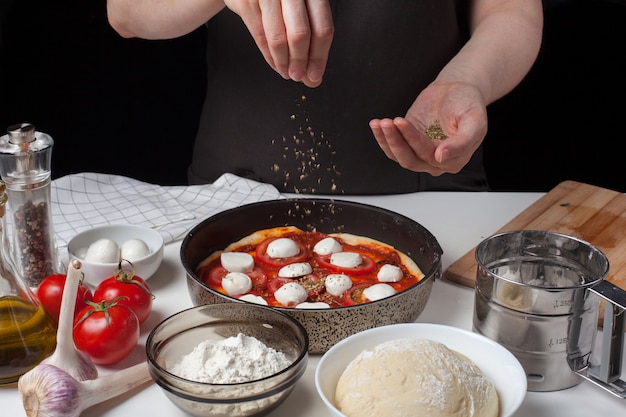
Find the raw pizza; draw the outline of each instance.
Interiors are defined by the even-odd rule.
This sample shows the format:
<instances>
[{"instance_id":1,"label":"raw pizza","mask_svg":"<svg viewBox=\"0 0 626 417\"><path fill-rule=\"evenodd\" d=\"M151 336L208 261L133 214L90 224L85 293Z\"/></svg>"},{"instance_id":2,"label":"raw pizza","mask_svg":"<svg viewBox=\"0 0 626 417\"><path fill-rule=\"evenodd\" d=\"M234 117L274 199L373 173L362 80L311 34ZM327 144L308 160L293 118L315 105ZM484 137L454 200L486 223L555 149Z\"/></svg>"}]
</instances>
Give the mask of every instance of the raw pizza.
<instances>
[{"instance_id":1,"label":"raw pizza","mask_svg":"<svg viewBox=\"0 0 626 417\"><path fill-rule=\"evenodd\" d=\"M235 298L266 305L294 308L332 308L355 305L385 298L409 288L425 277L415 262L405 254L389 245L366 237L343 233L327 234L315 231L304 231L292 226L261 230L231 244L222 251L215 252L200 264L196 272L205 284L217 291Z\"/></svg>"}]
</instances>

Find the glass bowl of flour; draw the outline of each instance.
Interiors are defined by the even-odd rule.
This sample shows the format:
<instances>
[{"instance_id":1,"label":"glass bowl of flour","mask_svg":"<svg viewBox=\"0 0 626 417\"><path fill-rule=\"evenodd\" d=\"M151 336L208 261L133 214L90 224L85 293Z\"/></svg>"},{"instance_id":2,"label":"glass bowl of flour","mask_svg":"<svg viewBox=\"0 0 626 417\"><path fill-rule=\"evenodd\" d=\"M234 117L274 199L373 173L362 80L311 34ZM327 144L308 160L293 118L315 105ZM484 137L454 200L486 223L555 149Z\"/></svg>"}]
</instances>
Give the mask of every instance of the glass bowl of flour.
<instances>
[{"instance_id":1,"label":"glass bowl of flour","mask_svg":"<svg viewBox=\"0 0 626 417\"><path fill-rule=\"evenodd\" d=\"M226 416L239 417L264 415L277 407L285 400L305 371L308 359L308 337L304 328L298 321L286 314L268 307L240 303L221 303L194 307L180 312L164 320L151 331L146 343L146 349L150 373L155 382L175 405L192 416Z\"/></svg>"}]
</instances>

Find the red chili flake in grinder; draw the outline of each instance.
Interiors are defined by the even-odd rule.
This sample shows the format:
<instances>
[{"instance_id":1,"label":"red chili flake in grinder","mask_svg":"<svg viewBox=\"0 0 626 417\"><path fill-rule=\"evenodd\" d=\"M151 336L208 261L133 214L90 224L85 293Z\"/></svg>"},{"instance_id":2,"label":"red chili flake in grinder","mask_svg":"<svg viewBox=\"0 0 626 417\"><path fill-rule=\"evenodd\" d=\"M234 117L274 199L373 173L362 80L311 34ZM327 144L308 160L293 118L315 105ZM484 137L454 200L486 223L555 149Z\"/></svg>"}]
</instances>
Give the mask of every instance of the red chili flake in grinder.
<instances>
[{"instance_id":1,"label":"red chili flake in grinder","mask_svg":"<svg viewBox=\"0 0 626 417\"><path fill-rule=\"evenodd\" d=\"M16 209L14 213L14 233L16 237L17 252L22 269L23 277L29 286L37 286L44 277L53 273L54 269L52 252L55 248L51 247L50 231L50 222L47 202L40 202L36 204L31 202L27 202Z\"/></svg>"}]
</instances>

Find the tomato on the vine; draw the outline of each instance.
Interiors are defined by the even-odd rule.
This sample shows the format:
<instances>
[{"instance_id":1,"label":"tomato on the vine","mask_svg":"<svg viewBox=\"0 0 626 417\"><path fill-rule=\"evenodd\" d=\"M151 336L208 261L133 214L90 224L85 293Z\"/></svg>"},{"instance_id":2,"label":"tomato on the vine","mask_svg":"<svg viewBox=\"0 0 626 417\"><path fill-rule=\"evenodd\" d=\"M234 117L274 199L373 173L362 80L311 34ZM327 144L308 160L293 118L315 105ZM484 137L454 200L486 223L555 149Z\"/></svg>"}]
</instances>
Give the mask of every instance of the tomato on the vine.
<instances>
[{"instance_id":1,"label":"tomato on the vine","mask_svg":"<svg viewBox=\"0 0 626 417\"><path fill-rule=\"evenodd\" d=\"M46 311L52 317L58 322L62 300L66 279L66 274L51 274L45 277L36 289L36 295ZM74 315L75 316L86 306L88 302L93 300L93 294L89 287L81 280L79 284L76 300Z\"/></svg>"},{"instance_id":2,"label":"tomato on the vine","mask_svg":"<svg viewBox=\"0 0 626 417\"><path fill-rule=\"evenodd\" d=\"M141 325L149 316L151 312L154 296L145 280L135 275L133 271L128 273L119 268L114 275L105 279L98 285L93 294L93 301L97 303L104 301L110 301L121 297L119 303L131 309L136 315Z\"/></svg>"},{"instance_id":3,"label":"tomato on the vine","mask_svg":"<svg viewBox=\"0 0 626 417\"><path fill-rule=\"evenodd\" d=\"M137 344L140 333L139 321L134 312L121 303L121 298L110 301L103 301L99 303L92 302L86 307L80 311L74 322L73 337L76 348L84 352L97 364L106 365L118 362L130 354Z\"/></svg>"}]
</instances>

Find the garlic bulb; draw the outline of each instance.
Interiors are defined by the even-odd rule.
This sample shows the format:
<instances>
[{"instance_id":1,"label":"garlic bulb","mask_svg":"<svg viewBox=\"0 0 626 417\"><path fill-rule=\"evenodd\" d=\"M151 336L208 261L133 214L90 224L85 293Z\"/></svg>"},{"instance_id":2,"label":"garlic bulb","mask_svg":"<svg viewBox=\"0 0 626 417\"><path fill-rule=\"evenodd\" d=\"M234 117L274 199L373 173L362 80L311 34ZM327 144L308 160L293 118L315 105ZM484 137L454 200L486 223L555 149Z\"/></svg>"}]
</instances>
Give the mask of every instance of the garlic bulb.
<instances>
[{"instance_id":1,"label":"garlic bulb","mask_svg":"<svg viewBox=\"0 0 626 417\"><path fill-rule=\"evenodd\" d=\"M151 380L146 361L125 369L108 374L92 380L78 381L66 372L56 366L48 364L40 364L20 377L18 387L27 417L78 417L85 409L120 395Z\"/></svg>"},{"instance_id":2,"label":"garlic bulb","mask_svg":"<svg viewBox=\"0 0 626 417\"><path fill-rule=\"evenodd\" d=\"M82 265L78 260L73 259L68 267L65 285L63 291L57 333L57 345L55 350L52 355L42 361L42 363L53 365L63 370L79 381L97 378L98 374L97 368L89 356L85 353L77 350L74 345L72 331L76 298L81 277L81 271Z\"/></svg>"},{"instance_id":3,"label":"garlic bulb","mask_svg":"<svg viewBox=\"0 0 626 417\"><path fill-rule=\"evenodd\" d=\"M57 348L51 356L20 377L18 381L18 389L21 395L25 411L28 417L78 417L86 408L115 397L151 380L146 361L123 370L97 377L98 371L89 356L75 349L72 335L73 315L82 266L75 258L70 262L63 293L57 337Z\"/></svg>"}]
</instances>

